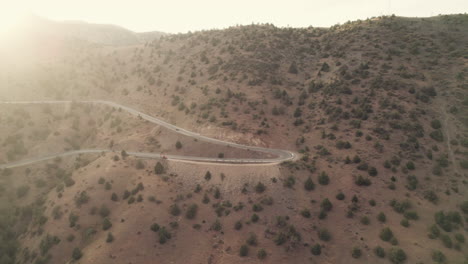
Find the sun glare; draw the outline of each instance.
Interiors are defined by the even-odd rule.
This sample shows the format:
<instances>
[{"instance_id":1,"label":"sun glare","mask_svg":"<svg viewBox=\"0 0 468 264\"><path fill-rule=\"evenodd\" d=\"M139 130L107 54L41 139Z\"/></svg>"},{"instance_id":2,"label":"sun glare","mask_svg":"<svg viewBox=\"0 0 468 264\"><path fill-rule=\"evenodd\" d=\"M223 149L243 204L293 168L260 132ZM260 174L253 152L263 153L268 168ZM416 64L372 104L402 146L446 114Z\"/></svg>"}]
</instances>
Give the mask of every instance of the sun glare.
<instances>
[{"instance_id":1,"label":"sun glare","mask_svg":"<svg viewBox=\"0 0 468 264\"><path fill-rule=\"evenodd\" d=\"M13 30L14 28L21 20L25 15L25 14L21 12L18 8L2 8L0 11L0 34L8 33L9 32Z\"/></svg>"}]
</instances>

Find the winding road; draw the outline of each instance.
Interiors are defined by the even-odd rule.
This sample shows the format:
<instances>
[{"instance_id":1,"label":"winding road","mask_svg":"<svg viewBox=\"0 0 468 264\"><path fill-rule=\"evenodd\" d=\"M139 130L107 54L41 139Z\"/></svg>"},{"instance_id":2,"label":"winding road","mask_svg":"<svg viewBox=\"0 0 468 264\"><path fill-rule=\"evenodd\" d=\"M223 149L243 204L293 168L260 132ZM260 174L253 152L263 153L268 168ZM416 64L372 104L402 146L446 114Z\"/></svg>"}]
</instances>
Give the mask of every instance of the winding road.
<instances>
[{"instance_id":1,"label":"winding road","mask_svg":"<svg viewBox=\"0 0 468 264\"><path fill-rule=\"evenodd\" d=\"M185 161L190 161L214 163L252 164L274 164L295 159L296 153L286 150L274 149L252 146L248 146L207 137L184 129L171 124L155 117L150 116L130 107L124 106L114 102L99 100L92 100L90 101L12 101L0 102L0 104L64 104L79 103L88 104L105 105L126 111L133 115L137 116L152 123L159 125L175 132L205 142L247 150L261 152L274 155L274 158L249 159L243 158L216 158L174 155L164 155L168 160ZM59 157L91 153L98 153L115 152L115 150L109 149L82 149L46 155L41 157L27 159L23 160L4 164L0 164L0 169L13 168L53 159ZM127 152L127 154L135 157L153 159L161 159L161 153Z\"/></svg>"}]
</instances>

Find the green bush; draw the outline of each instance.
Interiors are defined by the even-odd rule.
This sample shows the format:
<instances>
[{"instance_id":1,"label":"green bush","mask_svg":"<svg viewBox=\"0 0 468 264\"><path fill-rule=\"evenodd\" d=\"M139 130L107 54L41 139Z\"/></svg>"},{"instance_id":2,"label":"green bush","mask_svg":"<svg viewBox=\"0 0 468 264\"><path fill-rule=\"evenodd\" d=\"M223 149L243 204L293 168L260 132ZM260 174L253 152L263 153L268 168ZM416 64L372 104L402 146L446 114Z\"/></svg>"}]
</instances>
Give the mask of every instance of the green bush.
<instances>
[{"instance_id":1,"label":"green bush","mask_svg":"<svg viewBox=\"0 0 468 264\"><path fill-rule=\"evenodd\" d=\"M176 149L181 149L182 147L182 143L179 141L177 141L175 145L176 147Z\"/></svg>"},{"instance_id":2,"label":"green bush","mask_svg":"<svg viewBox=\"0 0 468 264\"><path fill-rule=\"evenodd\" d=\"M327 173L323 171L318 177L318 180L319 184L324 185L328 185L330 180L328 175Z\"/></svg>"},{"instance_id":3,"label":"green bush","mask_svg":"<svg viewBox=\"0 0 468 264\"><path fill-rule=\"evenodd\" d=\"M266 190L266 186L263 183L259 182L258 183L255 187L255 191L258 193L262 193Z\"/></svg>"},{"instance_id":4,"label":"green bush","mask_svg":"<svg viewBox=\"0 0 468 264\"><path fill-rule=\"evenodd\" d=\"M75 261L76 260L82 259L81 258L83 255L80 249L78 248L74 248L72 253L72 257Z\"/></svg>"},{"instance_id":5,"label":"green bush","mask_svg":"<svg viewBox=\"0 0 468 264\"><path fill-rule=\"evenodd\" d=\"M329 231L325 228L320 228L318 231L318 236L320 240L325 241L329 241L331 239L331 235Z\"/></svg>"},{"instance_id":6,"label":"green bush","mask_svg":"<svg viewBox=\"0 0 468 264\"><path fill-rule=\"evenodd\" d=\"M389 241L393 238L393 233L390 228L386 227L387 228L383 228L380 233L379 237L384 241L388 242Z\"/></svg>"},{"instance_id":7,"label":"green bush","mask_svg":"<svg viewBox=\"0 0 468 264\"><path fill-rule=\"evenodd\" d=\"M452 248L453 244L453 243L449 235L445 234L441 234L440 237L441 240L445 247L450 248Z\"/></svg>"},{"instance_id":8,"label":"green bush","mask_svg":"<svg viewBox=\"0 0 468 264\"><path fill-rule=\"evenodd\" d=\"M307 209L303 209L300 213L302 216L306 218L310 218L311 216L311 214L309 210Z\"/></svg>"},{"instance_id":9,"label":"green bush","mask_svg":"<svg viewBox=\"0 0 468 264\"><path fill-rule=\"evenodd\" d=\"M383 248L379 246L375 247L373 251L375 255L379 257L380 258L384 258L385 256L385 252L384 248Z\"/></svg>"},{"instance_id":10,"label":"green bush","mask_svg":"<svg viewBox=\"0 0 468 264\"><path fill-rule=\"evenodd\" d=\"M315 186L315 184L310 176L309 176L305 182L304 183L304 189L308 191L314 190Z\"/></svg>"},{"instance_id":11,"label":"green bush","mask_svg":"<svg viewBox=\"0 0 468 264\"><path fill-rule=\"evenodd\" d=\"M110 211L107 206L103 204L100 208L99 211L100 216L104 218L110 215Z\"/></svg>"},{"instance_id":12,"label":"green bush","mask_svg":"<svg viewBox=\"0 0 468 264\"><path fill-rule=\"evenodd\" d=\"M442 126L441 122L438 120L432 120L431 123L431 127L434 129L440 129Z\"/></svg>"},{"instance_id":13,"label":"green bush","mask_svg":"<svg viewBox=\"0 0 468 264\"><path fill-rule=\"evenodd\" d=\"M257 253L257 255L258 259L262 260L266 258L267 256L267 252L263 249L259 249Z\"/></svg>"},{"instance_id":14,"label":"green bush","mask_svg":"<svg viewBox=\"0 0 468 264\"><path fill-rule=\"evenodd\" d=\"M108 218L104 218L102 225L102 229L105 230L107 230L111 228L112 226L112 224Z\"/></svg>"},{"instance_id":15,"label":"green bush","mask_svg":"<svg viewBox=\"0 0 468 264\"><path fill-rule=\"evenodd\" d=\"M437 263L442 264L442 263L446 263L447 260L445 255L440 251L438 250L436 250L432 252L432 260Z\"/></svg>"},{"instance_id":16,"label":"green bush","mask_svg":"<svg viewBox=\"0 0 468 264\"><path fill-rule=\"evenodd\" d=\"M329 210L330 212L333 206L331 202L330 202L328 198L325 198L321 203L321 205L320 205L322 209L323 210L328 212Z\"/></svg>"},{"instance_id":17,"label":"green bush","mask_svg":"<svg viewBox=\"0 0 468 264\"><path fill-rule=\"evenodd\" d=\"M247 241L246 241L248 245L252 246L256 246L258 244L257 237L254 233L250 233L248 239L247 237Z\"/></svg>"},{"instance_id":18,"label":"green bush","mask_svg":"<svg viewBox=\"0 0 468 264\"><path fill-rule=\"evenodd\" d=\"M196 204L191 204L188 208L185 216L186 216L187 219L194 219L196 217L198 209L198 205Z\"/></svg>"},{"instance_id":19,"label":"green bush","mask_svg":"<svg viewBox=\"0 0 468 264\"><path fill-rule=\"evenodd\" d=\"M210 180L212 176L210 171L207 171L204 177L206 181L209 181Z\"/></svg>"},{"instance_id":20,"label":"green bush","mask_svg":"<svg viewBox=\"0 0 468 264\"><path fill-rule=\"evenodd\" d=\"M174 204L170 206L170 214L174 216L176 216L180 215L181 211L181 210L177 204Z\"/></svg>"},{"instance_id":21,"label":"green bush","mask_svg":"<svg viewBox=\"0 0 468 264\"><path fill-rule=\"evenodd\" d=\"M163 174L165 173L165 169L163 165L162 166L161 162L157 162L155 166L155 170L154 168L155 174Z\"/></svg>"},{"instance_id":22,"label":"green bush","mask_svg":"<svg viewBox=\"0 0 468 264\"><path fill-rule=\"evenodd\" d=\"M435 140L439 142L443 142L444 140L443 134L441 130L434 130L434 131L430 133L430 137Z\"/></svg>"},{"instance_id":23,"label":"green bush","mask_svg":"<svg viewBox=\"0 0 468 264\"><path fill-rule=\"evenodd\" d=\"M354 247L351 252L352 257L356 259L361 257L362 253L361 249L358 247Z\"/></svg>"},{"instance_id":24,"label":"green bush","mask_svg":"<svg viewBox=\"0 0 468 264\"><path fill-rule=\"evenodd\" d=\"M344 200L345 199L345 195L341 192L340 192L336 195L336 199L339 200Z\"/></svg>"},{"instance_id":25,"label":"green bush","mask_svg":"<svg viewBox=\"0 0 468 264\"><path fill-rule=\"evenodd\" d=\"M389 259L392 263L397 264L404 263L407 258L406 254L402 249L398 248L391 248L389 252Z\"/></svg>"},{"instance_id":26,"label":"green bush","mask_svg":"<svg viewBox=\"0 0 468 264\"><path fill-rule=\"evenodd\" d=\"M359 186L367 186L371 185L371 182L369 178L365 178L360 175L355 179L355 184Z\"/></svg>"},{"instance_id":27,"label":"green bush","mask_svg":"<svg viewBox=\"0 0 468 264\"><path fill-rule=\"evenodd\" d=\"M249 251L249 250L248 246L244 244L244 245L241 246L239 251L239 255L242 257L244 257L248 255Z\"/></svg>"},{"instance_id":28,"label":"green bush","mask_svg":"<svg viewBox=\"0 0 468 264\"><path fill-rule=\"evenodd\" d=\"M321 245L317 243L318 244L314 244L311 248L311 250L310 250L313 255L317 256L321 254Z\"/></svg>"},{"instance_id":29,"label":"green bush","mask_svg":"<svg viewBox=\"0 0 468 264\"><path fill-rule=\"evenodd\" d=\"M404 227L409 227L410 224L409 223L408 219L405 218L400 221L400 225Z\"/></svg>"},{"instance_id":30,"label":"green bush","mask_svg":"<svg viewBox=\"0 0 468 264\"><path fill-rule=\"evenodd\" d=\"M109 232L107 237L106 240L107 243L112 243L114 241L114 237L112 233L110 232Z\"/></svg>"}]
</instances>

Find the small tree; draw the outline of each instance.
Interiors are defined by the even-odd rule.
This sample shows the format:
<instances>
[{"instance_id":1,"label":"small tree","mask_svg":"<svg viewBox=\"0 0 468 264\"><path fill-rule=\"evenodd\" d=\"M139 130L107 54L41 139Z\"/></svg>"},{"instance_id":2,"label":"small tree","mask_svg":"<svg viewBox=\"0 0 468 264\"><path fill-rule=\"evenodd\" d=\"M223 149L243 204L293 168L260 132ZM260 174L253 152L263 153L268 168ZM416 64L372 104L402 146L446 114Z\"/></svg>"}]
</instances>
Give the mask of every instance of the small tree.
<instances>
[{"instance_id":1,"label":"small tree","mask_svg":"<svg viewBox=\"0 0 468 264\"><path fill-rule=\"evenodd\" d=\"M354 247L351 252L352 257L356 259L361 257L362 253L361 249L358 247Z\"/></svg>"},{"instance_id":2,"label":"small tree","mask_svg":"<svg viewBox=\"0 0 468 264\"><path fill-rule=\"evenodd\" d=\"M320 255L321 253L321 245L317 243L318 244L314 244L311 248L311 253L316 256Z\"/></svg>"},{"instance_id":3,"label":"small tree","mask_svg":"<svg viewBox=\"0 0 468 264\"><path fill-rule=\"evenodd\" d=\"M304 186L305 190L309 191L314 190L315 186L315 185L311 177L309 176L305 182L304 181Z\"/></svg>"},{"instance_id":4,"label":"small tree","mask_svg":"<svg viewBox=\"0 0 468 264\"><path fill-rule=\"evenodd\" d=\"M176 145L176 149L181 149L182 147L182 145L180 141L177 141L175 147Z\"/></svg>"},{"instance_id":5,"label":"small tree","mask_svg":"<svg viewBox=\"0 0 468 264\"><path fill-rule=\"evenodd\" d=\"M155 174L164 174L165 172L164 166L159 162L157 162L157 164L155 166Z\"/></svg>"},{"instance_id":6,"label":"small tree","mask_svg":"<svg viewBox=\"0 0 468 264\"><path fill-rule=\"evenodd\" d=\"M323 172L319 175L318 180L319 184L324 185L328 185L329 183L329 177L326 172Z\"/></svg>"},{"instance_id":7,"label":"small tree","mask_svg":"<svg viewBox=\"0 0 468 264\"><path fill-rule=\"evenodd\" d=\"M107 243L112 243L114 241L114 237L112 233L110 232L109 232L107 237L106 240Z\"/></svg>"},{"instance_id":8,"label":"small tree","mask_svg":"<svg viewBox=\"0 0 468 264\"><path fill-rule=\"evenodd\" d=\"M108 218L104 218L102 225L102 227L104 231L110 229L112 226L112 224Z\"/></svg>"},{"instance_id":9,"label":"small tree","mask_svg":"<svg viewBox=\"0 0 468 264\"><path fill-rule=\"evenodd\" d=\"M288 70L289 73L294 74L298 74L298 70L295 62L292 62Z\"/></svg>"},{"instance_id":10,"label":"small tree","mask_svg":"<svg viewBox=\"0 0 468 264\"><path fill-rule=\"evenodd\" d=\"M255 187L255 191L258 193L261 193L265 191L266 187L263 183L259 182L258 183Z\"/></svg>"},{"instance_id":11,"label":"small tree","mask_svg":"<svg viewBox=\"0 0 468 264\"><path fill-rule=\"evenodd\" d=\"M266 258L267 254L267 252L262 248L263 249L259 249L257 255L258 259L262 260Z\"/></svg>"},{"instance_id":12,"label":"small tree","mask_svg":"<svg viewBox=\"0 0 468 264\"><path fill-rule=\"evenodd\" d=\"M391 248L389 252L389 258L392 263L397 264L403 263L406 259L407 258L406 254L402 249L398 248Z\"/></svg>"},{"instance_id":13,"label":"small tree","mask_svg":"<svg viewBox=\"0 0 468 264\"><path fill-rule=\"evenodd\" d=\"M83 255L80 249L78 248L74 248L72 254L72 258L75 260L79 260L82 256Z\"/></svg>"},{"instance_id":14,"label":"small tree","mask_svg":"<svg viewBox=\"0 0 468 264\"><path fill-rule=\"evenodd\" d=\"M248 246L244 244L244 245L241 246L239 251L239 255L242 257L244 257L248 255L249 251L249 250Z\"/></svg>"},{"instance_id":15,"label":"small tree","mask_svg":"<svg viewBox=\"0 0 468 264\"><path fill-rule=\"evenodd\" d=\"M198 205L196 204L192 204L192 206L191 204L187 210L186 215L185 215L187 219L194 219L196 216L198 209Z\"/></svg>"}]
</instances>

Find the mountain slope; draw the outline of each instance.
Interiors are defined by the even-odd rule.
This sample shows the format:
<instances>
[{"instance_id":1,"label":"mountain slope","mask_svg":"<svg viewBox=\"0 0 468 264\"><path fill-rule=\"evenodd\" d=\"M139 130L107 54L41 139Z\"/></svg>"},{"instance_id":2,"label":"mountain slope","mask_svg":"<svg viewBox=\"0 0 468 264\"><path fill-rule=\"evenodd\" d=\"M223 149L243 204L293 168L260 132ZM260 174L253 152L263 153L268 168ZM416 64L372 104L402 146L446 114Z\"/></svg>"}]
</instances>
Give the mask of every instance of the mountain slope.
<instances>
[{"instance_id":1,"label":"mountain slope","mask_svg":"<svg viewBox=\"0 0 468 264\"><path fill-rule=\"evenodd\" d=\"M11 64L4 63L0 83L0 100L67 99L104 99L119 102L201 134L245 144L287 149L301 153L301 160L274 166L243 166L162 162L165 173L155 174L156 161L144 161L144 169L136 169L137 160L131 158L114 160L112 156L86 157L87 163L72 159L53 165L34 165L28 178L23 178L26 168L3 172L5 185L15 186L4 191L13 211L31 207L34 195L44 197L45 203L37 205L39 214L25 218L25 226L16 233L24 254L11 254L26 263L32 259L44 260L51 251L50 263L64 263L71 258L74 247L84 254L78 262L112 263L119 261L138 263L166 262L221 263L428 263L435 261L453 263L466 262L468 159L468 15L453 15L427 18L380 17L327 28L280 28L267 24L166 36L144 44L113 47L82 41L68 42L59 38L50 41L62 48L45 50L43 58L12 67L18 54L9 52ZM62 179L46 188L33 186L37 180L54 174L56 167L68 172L77 185L56 189ZM151 127L134 125L132 120L135 142L151 133ZM41 241L47 240L47 233L61 239L40 255ZM24 185L31 185L32 194L17 198L15 190ZM9 148L13 131L7 130L0 138ZM103 204L111 210L109 216L100 217L97 211ZM118 139L125 143L125 135L105 133L107 140ZM3 118L14 124L20 114L5 113ZM98 183L100 176L112 185L110 191ZM77 226L69 226L71 212L78 217ZM85 203L76 202L84 190L89 197ZM105 217L113 224L110 229L102 230ZM115 237L113 243L105 243L110 230ZM56 204L64 216L54 219ZM74 234L74 241L65 241L68 234ZM118 195L117 201L111 200L112 191ZM94 116L91 112L81 114L87 118ZM42 215L48 219L44 224L40 220ZM138 143L121 146L138 147ZM33 43L22 50L32 49Z\"/></svg>"}]
</instances>

